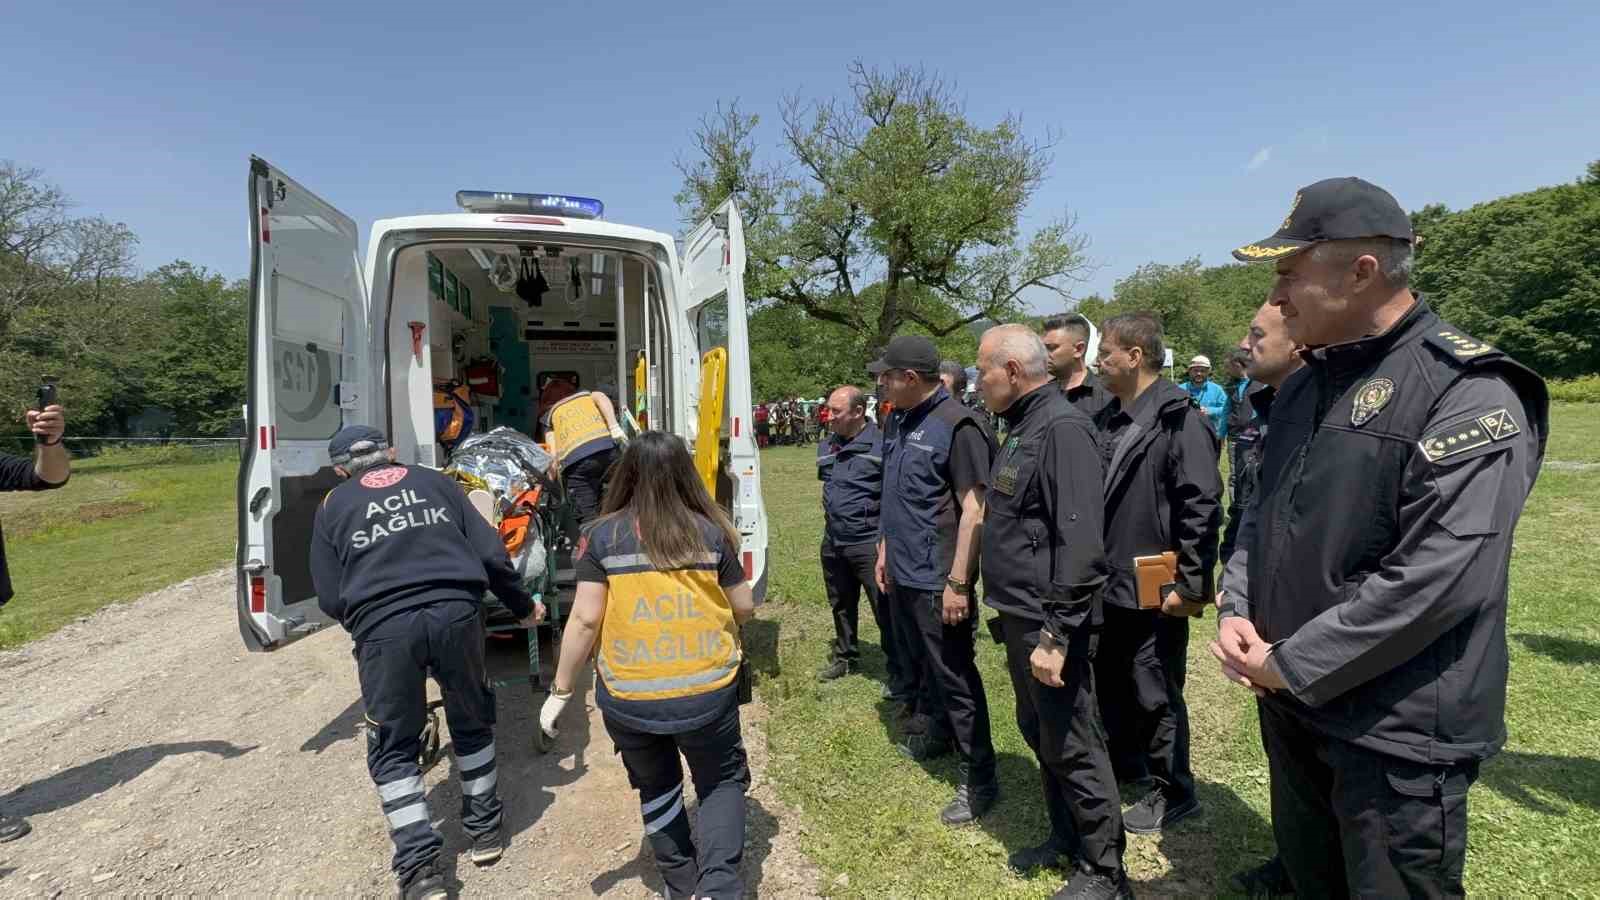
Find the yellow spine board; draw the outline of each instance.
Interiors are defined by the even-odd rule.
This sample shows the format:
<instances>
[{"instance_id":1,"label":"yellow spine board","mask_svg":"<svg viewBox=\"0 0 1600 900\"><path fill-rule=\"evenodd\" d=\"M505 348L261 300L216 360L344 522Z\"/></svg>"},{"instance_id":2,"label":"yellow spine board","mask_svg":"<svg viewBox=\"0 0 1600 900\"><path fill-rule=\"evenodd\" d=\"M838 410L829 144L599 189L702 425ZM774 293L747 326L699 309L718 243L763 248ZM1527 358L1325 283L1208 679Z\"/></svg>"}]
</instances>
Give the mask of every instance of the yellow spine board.
<instances>
[{"instance_id":1,"label":"yellow spine board","mask_svg":"<svg viewBox=\"0 0 1600 900\"><path fill-rule=\"evenodd\" d=\"M695 450L695 465L705 487L712 498L716 497L716 471L720 456L720 440L726 396L727 350L718 346L707 352L702 359L699 409L698 414L698 435Z\"/></svg>"},{"instance_id":2,"label":"yellow spine board","mask_svg":"<svg viewBox=\"0 0 1600 900\"><path fill-rule=\"evenodd\" d=\"M642 350L638 356L634 369L634 380L635 398L634 411L636 416L642 415L648 406L647 362L646 355Z\"/></svg>"}]
</instances>

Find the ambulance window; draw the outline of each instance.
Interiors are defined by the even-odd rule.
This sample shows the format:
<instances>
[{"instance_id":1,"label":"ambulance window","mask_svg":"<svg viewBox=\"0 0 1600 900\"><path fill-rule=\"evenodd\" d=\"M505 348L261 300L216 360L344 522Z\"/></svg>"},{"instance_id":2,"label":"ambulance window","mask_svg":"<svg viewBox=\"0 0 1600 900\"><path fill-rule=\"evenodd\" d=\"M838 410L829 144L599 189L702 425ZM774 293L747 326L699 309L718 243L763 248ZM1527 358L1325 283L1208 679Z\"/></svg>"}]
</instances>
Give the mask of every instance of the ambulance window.
<instances>
[{"instance_id":1,"label":"ambulance window","mask_svg":"<svg viewBox=\"0 0 1600 900\"><path fill-rule=\"evenodd\" d=\"M699 351L702 355L716 347L727 347L728 339L728 299L725 293L699 307L696 321L696 327Z\"/></svg>"},{"instance_id":2,"label":"ambulance window","mask_svg":"<svg viewBox=\"0 0 1600 900\"><path fill-rule=\"evenodd\" d=\"M273 277L274 307L272 377L274 381L275 418L280 440L317 440L330 438L341 426L341 410L334 401L335 385L341 380L343 320L343 301L319 288L276 273Z\"/></svg>"}]
</instances>

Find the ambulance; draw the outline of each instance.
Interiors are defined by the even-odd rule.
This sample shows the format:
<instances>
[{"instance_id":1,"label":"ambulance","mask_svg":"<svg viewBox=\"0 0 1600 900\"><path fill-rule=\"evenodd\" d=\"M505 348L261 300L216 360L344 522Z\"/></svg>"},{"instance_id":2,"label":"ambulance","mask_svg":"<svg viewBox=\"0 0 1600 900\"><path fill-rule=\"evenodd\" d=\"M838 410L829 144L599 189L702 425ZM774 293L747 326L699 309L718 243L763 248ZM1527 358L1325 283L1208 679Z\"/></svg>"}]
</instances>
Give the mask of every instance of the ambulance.
<instances>
[{"instance_id":1,"label":"ambulance","mask_svg":"<svg viewBox=\"0 0 1600 900\"><path fill-rule=\"evenodd\" d=\"M388 433L402 463L439 468L448 461L434 422L440 385L463 384L477 432L503 425L531 434L552 381L606 393L648 427L680 434L714 477L715 495L741 534L742 564L759 600L766 590L768 527L751 416L751 368L743 278L746 256L739 209L729 200L690 232L680 248L671 234L604 221L601 201L568 195L460 191L455 212L375 221L362 260L355 221L264 160L251 157L248 183L251 299L245 447L238 477L237 609L242 639L253 652L277 649L334 624L319 610L309 569L310 534L319 502L337 482L325 445L342 425L369 424ZM562 561L557 582L572 587L571 561Z\"/></svg>"}]
</instances>

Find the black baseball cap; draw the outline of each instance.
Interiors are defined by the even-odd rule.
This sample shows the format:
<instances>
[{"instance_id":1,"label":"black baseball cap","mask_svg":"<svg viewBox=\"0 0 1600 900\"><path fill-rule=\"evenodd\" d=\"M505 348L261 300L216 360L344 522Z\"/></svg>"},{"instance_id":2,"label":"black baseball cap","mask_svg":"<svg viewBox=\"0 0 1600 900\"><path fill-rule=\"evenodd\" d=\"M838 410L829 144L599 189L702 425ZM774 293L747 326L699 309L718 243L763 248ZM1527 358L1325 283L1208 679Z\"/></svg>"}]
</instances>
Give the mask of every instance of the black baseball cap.
<instances>
[{"instance_id":1,"label":"black baseball cap","mask_svg":"<svg viewBox=\"0 0 1600 900\"><path fill-rule=\"evenodd\" d=\"M382 431L374 427L365 425L349 425L340 429L329 442L328 450L331 461L334 465L343 465L350 462L354 456L388 448L387 438Z\"/></svg>"},{"instance_id":2,"label":"black baseball cap","mask_svg":"<svg viewBox=\"0 0 1600 900\"><path fill-rule=\"evenodd\" d=\"M1295 196L1289 212L1275 234L1264 239L1235 249L1231 253L1236 259L1246 262L1275 261L1324 241L1387 237L1411 242L1413 234L1409 217L1390 193L1360 178L1344 177L1323 180L1302 188Z\"/></svg>"},{"instance_id":3,"label":"black baseball cap","mask_svg":"<svg viewBox=\"0 0 1600 900\"><path fill-rule=\"evenodd\" d=\"M922 373L935 373L939 370L941 358L933 342L927 338L917 335L900 335L891 339L882 357L867 365L867 373L876 376L887 370L910 370Z\"/></svg>"}]
</instances>

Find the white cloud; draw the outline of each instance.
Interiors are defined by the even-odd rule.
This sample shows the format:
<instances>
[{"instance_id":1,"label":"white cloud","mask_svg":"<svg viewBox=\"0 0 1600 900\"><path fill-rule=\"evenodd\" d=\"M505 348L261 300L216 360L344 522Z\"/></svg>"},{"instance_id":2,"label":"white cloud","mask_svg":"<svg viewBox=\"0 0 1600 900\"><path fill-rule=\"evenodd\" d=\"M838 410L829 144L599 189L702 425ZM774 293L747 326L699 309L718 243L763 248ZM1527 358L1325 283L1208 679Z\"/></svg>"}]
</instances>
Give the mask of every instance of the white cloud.
<instances>
[{"instance_id":1,"label":"white cloud","mask_svg":"<svg viewBox=\"0 0 1600 900\"><path fill-rule=\"evenodd\" d=\"M1273 147L1269 145L1261 148L1253 155L1247 164L1246 171L1253 171L1259 168L1268 162L1271 158Z\"/></svg>"}]
</instances>

